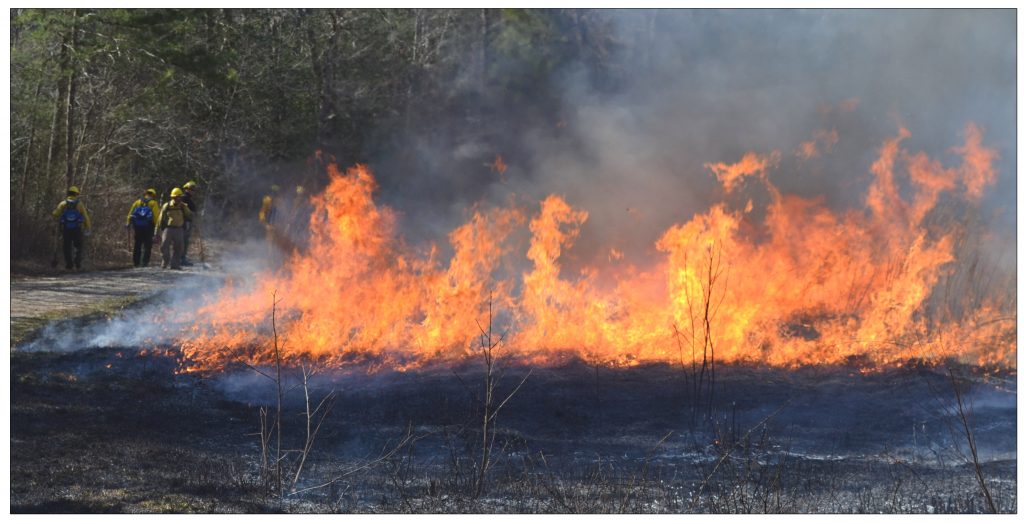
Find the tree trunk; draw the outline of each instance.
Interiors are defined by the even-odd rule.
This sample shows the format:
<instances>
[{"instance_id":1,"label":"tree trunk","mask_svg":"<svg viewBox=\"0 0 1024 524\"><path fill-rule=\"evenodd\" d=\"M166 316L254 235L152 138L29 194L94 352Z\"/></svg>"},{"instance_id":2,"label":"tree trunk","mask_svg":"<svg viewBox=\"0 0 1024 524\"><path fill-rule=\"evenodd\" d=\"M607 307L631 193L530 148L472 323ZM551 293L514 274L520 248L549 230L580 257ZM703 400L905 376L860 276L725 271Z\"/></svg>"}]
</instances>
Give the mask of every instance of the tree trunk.
<instances>
[{"instance_id":1,"label":"tree trunk","mask_svg":"<svg viewBox=\"0 0 1024 524\"><path fill-rule=\"evenodd\" d=\"M49 141L44 172L44 177L49 180L50 176L53 160L59 152L59 144L57 140L58 132L58 126L60 121L61 111L63 103L63 87L59 87L55 99L53 114L51 122Z\"/></svg>"},{"instance_id":2,"label":"tree trunk","mask_svg":"<svg viewBox=\"0 0 1024 524\"><path fill-rule=\"evenodd\" d=\"M74 107L76 103L77 79L75 59L71 54L77 46L77 10L73 10L72 15L72 26L70 31L68 60L67 83L65 107L65 172L66 186L74 185L74 166L75 150L73 142L74 138Z\"/></svg>"},{"instance_id":3,"label":"tree trunk","mask_svg":"<svg viewBox=\"0 0 1024 524\"><path fill-rule=\"evenodd\" d=\"M26 212L26 206L27 184L29 169L31 163L36 131L36 121L33 117L31 120L29 138L26 150L24 162L19 184L18 207L18 212L15 225L15 230L21 230L22 217ZM35 91L34 100L38 99L41 92L42 83L38 81Z\"/></svg>"},{"instance_id":4,"label":"tree trunk","mask_svg":"<svg viewBox=\"0 0 1024 524\"><path fill-rule=\"evenodd\" d=\"M405 95L404 128L407 133L411 130L412 124L412 114L414 110L413 100L415 95L414 90L414 84L416 80L416 76L419 66L418 60L420 55L419 50L420 45L421 23L421 15L422 11L419 9L413 9L414 24L411 47L411 67L408 68L406 76L406 91Z\"/></svg>"},{"instance_id":5,"label":"tree trunk","mask_svg":"<svg viewBox=\"0 0 1024 524\"><path fill-rule=\"evenodd\" d=\"M318 150L322 150L324 142L324 128L327 102L326 97L326 84L325 73L321 61L322 51L313 26L314 20L309 19L309 14L306 15L310 25L307 26L307 37L310 48L310 63L313 73L317 89L316 140L316 146Z\"/></svg>"}]
</instances>

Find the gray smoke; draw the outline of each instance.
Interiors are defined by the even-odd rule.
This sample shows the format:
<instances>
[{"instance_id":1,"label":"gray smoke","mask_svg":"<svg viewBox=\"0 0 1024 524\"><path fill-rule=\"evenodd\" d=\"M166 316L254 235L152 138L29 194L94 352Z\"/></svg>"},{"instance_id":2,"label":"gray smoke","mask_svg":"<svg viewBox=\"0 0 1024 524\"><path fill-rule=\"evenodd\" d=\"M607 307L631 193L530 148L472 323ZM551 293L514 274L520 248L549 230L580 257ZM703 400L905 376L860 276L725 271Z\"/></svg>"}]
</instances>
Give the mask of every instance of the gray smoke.
<instances>
[{"instance_id":1,"label":"gray smoke","mask_svg":"<svg viewBox=\"0 0 1024 524\"><path fill-rule=\"evenodd\" d=\"M521 137L505 137L514 153L504 155L509 171L500 179L484 165L499 151L474 138L458 144L440 143L427 131L397 139L406 154L417 155L419 174L393 173L381 162L382 199L403 212L405 232L444 243L443 234L465 219L465 208L480 200L501 205L510 193L531 206L550 193L562 194L570 204L591 213L572 255L586 263L607 256L597 248L615 247L635 256L651 256L655 239L671 224L684 222L723 198L720 187L703 165L707 162L736 162L746 151L782 153L782 162L769 176L783 191L807 196L822 195L835 210L863 206L863 194L871 178L869 167L883 141L905 127L914 134L903 146L912 151L923 151L951 167L960 163L950 149L963 143L964 125L974 121L985 131L984 144L997 149L999 178L982 203L986 222L999 239L993 245L1011 245L1016 233L1016 82L1016 28L1013 10L707 10L608 12L619 46L609 59L614 75L626 80L615 89L604 88L604 74L575 63L559 72L562 110L547 121L511 126L530 130ZM821 156L803 161L794 154L801 142L811 141L815 130L835 131L839 139L830 152L819 146ZM522 101L508 101L506 115L515 115ZM463 157L476 157L467 172Z\"/></svg>"}]
</instances>

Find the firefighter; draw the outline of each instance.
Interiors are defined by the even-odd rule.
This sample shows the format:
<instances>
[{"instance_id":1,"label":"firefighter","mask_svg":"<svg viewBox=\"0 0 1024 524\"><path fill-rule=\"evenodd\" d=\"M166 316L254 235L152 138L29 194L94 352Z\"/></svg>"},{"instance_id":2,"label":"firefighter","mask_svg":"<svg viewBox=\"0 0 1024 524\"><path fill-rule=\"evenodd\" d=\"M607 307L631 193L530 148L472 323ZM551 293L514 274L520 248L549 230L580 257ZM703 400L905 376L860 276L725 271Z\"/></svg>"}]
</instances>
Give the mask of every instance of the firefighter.
<instances>
[{"instance_id":1,"label":"firefighter","mask_svg":"<svg viewBox=\"0 0 1024 524\"><path fill-rule=\"evenodd\" d=\"M71 186L67 191L67 197L56 208L52 213L53 217L58 219L63 242L63 253L66 270L81 269L84 250L84 237L91 229L91 221L86 207L79 199L80 190L75 186Z\"/></svg>"},{"instance_id":2,"label":"firefighter","mask_svg":"<svg viewBox=\"0 0 1024 524\"><path fill-rule=\"evenodd\" d=\"M278 197L280 189L278 185L275 184L270 187L270 194L264 196L262 200L262 204L258 214L259 221L263 226L266 234L268 259L273 266L280 262L278 246L280 233L276 229L278 219L280 203Z\"/></svg>"},{"instance_id":3,"label":"firefighter","mask_svg":"<svg viewBox=\"0 0 1024 524\"><path fill-rule=\"evenodd\" d=\"M169 264L171 269L180 270L184 248L184 231L186 223L191 219L191 211L182 200L184 193L181 188L173 188L170 194L171 200L161 208L157 224L157 231L163 233L161 247L162 261L162 267L167 268Z\"/></svg>"},{"instance_id":4,"label":"firefighter","mask_svg":"<svg viewBox=\"0 0 1024 524\"><path fill-rule=\"evenodd\" d=\"M258 215L260 222L268 232L272 232L275 223L277 212L277 202L275 201L280 188L276 184L271 186L270 190L270 194L264 196L262 202L261 208Z\"/></svg>"},{"instance_id":5,"label":"firefighter","mask_svg":"<svg viewBox=\"0 0 1024 524\"><path fill-rule=\"evenodd\" d=\"M129 211L125 228L134 231L133 262L134 267L148 267L150 260L157 218L160 212L160 206L156 199L157 191L151 188L146 190L143 197L135 201Z\"/></svg>"},{"instance_id":6,"label":"firefighter","mask_svg":"<svg viewBox=\"0 0 1024 524\"><path fill-rule=\"evenodd\" d=\"M296 186L294 199L290 206L289 236L294 244L296 249L304 250L308 242L310 217L313 209L305 190L302 185Z\"/></svg>"},{"instance_id":7,"label":"firefighter","mask_svg":"<svg viewBox=\"0 0 1024 524\"><path fill-rule=\"evenodd\" d=\"M189 180L182 187L184 194L181 200L189 209L193 217L197 217L197 205L193 199L193 195L197 190L197 182ZM183 230L184 234L182 257L182 266L192 266L193 264L187 257L190 244L190 238L195 225L192 218L188 218Z\"/></svg>"}]
</instances>

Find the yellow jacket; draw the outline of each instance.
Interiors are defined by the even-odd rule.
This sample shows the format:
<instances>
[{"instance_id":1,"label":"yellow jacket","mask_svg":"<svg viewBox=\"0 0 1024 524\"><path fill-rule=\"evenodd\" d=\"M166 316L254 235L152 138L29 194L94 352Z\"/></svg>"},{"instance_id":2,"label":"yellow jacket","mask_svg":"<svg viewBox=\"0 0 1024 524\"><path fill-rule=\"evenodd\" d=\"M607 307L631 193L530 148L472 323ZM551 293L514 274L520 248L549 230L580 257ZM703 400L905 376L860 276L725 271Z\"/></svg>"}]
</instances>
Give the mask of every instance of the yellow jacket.
<instances>
[{"instance_id":1,"label":"yellow jacket","mask_svg":"<svg viewBox=\"0 0 1024 524\"><path fill-rule=\"evenodd\" d=\"M160 214L160 208L159 204L155 198L151 198L145 203L143 203L143 199L136 200L129 210L125 225L131 225L132 223L131 218L134 211L139 207L143 205L148 205L152 212L154 220L155 222L157 220Z\"/></svg>"},{"instance_id":2,"label":"yellow jacket","mask_svg":"<svg viewBox=\"0 0 1024 524\"><path fill-rule=\"evenodd\" d=\"M268 195L263 197L261 208L258 215L261 223L265 225L272 225L274 221L276 208L275 208L272 196Z\"/></svg>"},{"instance_id":3,"label":"yellow jacket","mask_svg":"<svg viewBox=\"0 0 1024 524\"><path fill-rule=\"evenodd\" d=\"M192 219L192 213L188 208L186 204L177 200L173 199L169 202L164 204L160 211L159 218L157 224L157 230L169 228L177 228L184 227L186 221Z\"/></svg>"},{"instance_id":4,"label":"yellow jacket","mask_svg":"<svg viewBox=\"0 0 1024 524\"><path fill-rule=\"evenodd\" d=\"M83 227L87 230L91 229L91 220L88 212L84 204L80 200L71 198L70 197L60 202L51 215L59 220L69 202L77 202L77 209L83 216Z\"/></svg>"}]
</instances>

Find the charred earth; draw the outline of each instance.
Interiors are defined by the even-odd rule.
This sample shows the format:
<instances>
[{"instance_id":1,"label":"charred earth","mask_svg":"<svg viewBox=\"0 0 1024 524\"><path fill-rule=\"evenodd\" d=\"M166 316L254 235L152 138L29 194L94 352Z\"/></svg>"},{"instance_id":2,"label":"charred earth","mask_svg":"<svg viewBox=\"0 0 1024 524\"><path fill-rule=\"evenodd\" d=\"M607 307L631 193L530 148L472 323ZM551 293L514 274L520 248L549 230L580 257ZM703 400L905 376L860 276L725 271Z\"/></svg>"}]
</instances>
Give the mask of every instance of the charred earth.
<instances>
[{"instance_id":1,"label":"charred earth","mask_svg":"<svg viewBox=\"0 0 1024 524\"><path fill-rule=\"evenodd\" d=\"M508 399L490 425L490 454L481 477L484 365L476 361L404 372L366 369L320 370L304 382L300 366L284 366L281 371L281 458L278 462L276 368L244 368L203 375L181 373L175 352L130 347L83 348L53 353L39 347L11 355L11 512L648 512L652 513L725 512L957 513L989 511L953 392L960 390L986 490L998 512L1016 512L1016 372L908 364L882 371L862 371L857 364L786 369L736 365L717 367L713 387L694 394L695 377L669 365L620 368L594 367L577 361L546 368L499 367L495 377L497 402Z\"/></svg>"}]
</instances>

